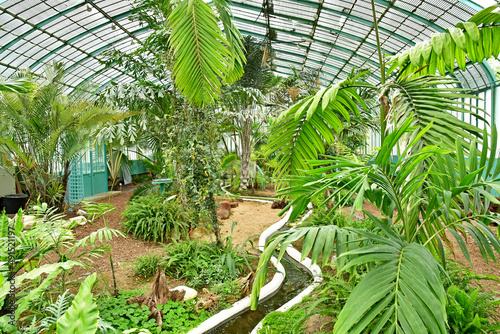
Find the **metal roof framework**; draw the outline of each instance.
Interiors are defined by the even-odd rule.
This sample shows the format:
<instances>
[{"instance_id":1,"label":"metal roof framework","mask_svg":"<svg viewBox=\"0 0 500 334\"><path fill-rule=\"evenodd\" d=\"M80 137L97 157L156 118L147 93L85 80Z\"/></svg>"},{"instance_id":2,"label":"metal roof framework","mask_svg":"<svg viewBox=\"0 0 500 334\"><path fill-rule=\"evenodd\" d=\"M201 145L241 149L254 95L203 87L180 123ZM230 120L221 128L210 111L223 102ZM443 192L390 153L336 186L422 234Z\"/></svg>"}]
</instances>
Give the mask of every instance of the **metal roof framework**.
<instances>
[{"instance_id":1,"label":"metal roof framework","mask_svg":"<svg viewBox=\"0 0 500 334\"><path fill-rule=\"evenodd\" d=\"M131 1L99 0L42 0L36 1L0 0L0 75L9 77L18 69L29 67L37 76L42 74L44 64L52 60L63 61L67 67L66 84L69 92L87 82L92 82L102 89L111 82L124 83L134 82L134 78L123 69L113 66L107 69L100 61L102 51L112 48L125 52L133 52L150 33L150 28L128 19L132 8ZM375 85L380 81L378 60L370 0L235 0L230 4L236 23L243 35L251 35L271 42L275 55L275 71L283 76L292 74L291 68L321 69L323 85L345 78L350 71L357 67L371 68L373 75L367 80ZM467 20L483 8L475 2L470 0L375 0L381 42L386 54L396 54L421 41L429 39L434 32L442 32L459 22ZM465 71L456 70L455 77L463 83L463 87L475 91L482 91L498 85L496 78L488 63L484 60L483 64L469 64Z\"/></svg>"}]
</instances>

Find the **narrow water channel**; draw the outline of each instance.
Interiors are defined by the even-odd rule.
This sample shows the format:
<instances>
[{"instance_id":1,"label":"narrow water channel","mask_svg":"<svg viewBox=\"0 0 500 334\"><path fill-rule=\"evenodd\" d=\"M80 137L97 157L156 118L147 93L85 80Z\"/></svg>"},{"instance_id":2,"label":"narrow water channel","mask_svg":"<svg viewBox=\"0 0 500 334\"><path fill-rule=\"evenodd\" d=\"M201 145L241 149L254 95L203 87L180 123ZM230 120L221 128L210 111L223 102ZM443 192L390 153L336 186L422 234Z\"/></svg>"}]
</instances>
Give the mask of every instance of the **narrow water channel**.
<instances>
[{"instance_id":1,"label":"narrow water channel","mask_svg":"<svg viewBox=\"0 0 500 334\"><path fill-rule=\"evenodd\" d=\"M308 272L297 267L288 260L287 255L281 261L286 271L286 277L284 283L279 291L274 296L260 304L257 310L253 311L248 311L209 332L215 334L249 334L257 324L263 319L265 315L277 309L300 293L303 290L312 283L312 278Z\"/></svg>"}]
</instances>

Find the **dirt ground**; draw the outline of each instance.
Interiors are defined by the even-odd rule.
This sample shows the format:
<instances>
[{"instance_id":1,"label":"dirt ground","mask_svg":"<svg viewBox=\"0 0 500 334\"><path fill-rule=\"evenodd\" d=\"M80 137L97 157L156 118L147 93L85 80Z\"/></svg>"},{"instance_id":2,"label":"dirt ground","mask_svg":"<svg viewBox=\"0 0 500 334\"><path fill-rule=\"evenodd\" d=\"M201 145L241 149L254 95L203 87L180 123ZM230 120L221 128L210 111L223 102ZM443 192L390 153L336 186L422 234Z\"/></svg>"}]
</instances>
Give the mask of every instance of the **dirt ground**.
<instances>
[{"instance_id":1,"label":"dirt ground","mask_svg":"<svg viewBox=\"0 0 500 334\"><path fill-rule=\"evenodd\" d=\"M232 209L229 219L220 221L221 231L223 237L229 236L233 222L237 222L232 234L233 240L233 245L242 244L250 237L256 248L258 244L258 236L271 225L279 220L278 214L281 210L273 210L270 203L265 203L244 201L240 203L238 207ZM144 280L133 275L133 263L140 256L155 252L162 253L163 245L136 239L131 235L126 235L126 238L120 237L115 237L108 243L111 247L117 285L118 289L125 290L140 288L150 289L151 282ZM123 228L121 224L121 213L125 208L128 200L132 193L133 188L125 189L123 193L113 196L108 199L99 200L98 202L109 203L113 204L116 208L115 212L110 213L92 224L89 223L83 226L79 226L74 229L75 239L80 239L105 226L119 230L123 232ZM76 268L75 273L71 280L76 281L81 279L93 272L98 272L98 289L112 291L113 284L110 260L106 253L106 256L95 259L91 266L86 268ZM170 278L169 287L171 288L186 283ZM68 212L68 216L74 216L75 212ZM249 242L246 248L250 248Z\"/></svg>"},{"instance_id":2,"label":"dirt ground","mask_svg":"<svg viewBox=\"0 0 500 334\"><path fill-rule=\"evenodd\" d=\"M230 235L231 229L233 222L237 222L232 234L233 240L233 245L242 244L250 237L255 247L257 247L260 234L270 226L280 220L278 213L282 210L271 209L271 203L266 203L250 201L239 202L239 206L231 209L231 215L228 219L220 221L221 232L224 237Z\"/></svg>"}]
</instances>

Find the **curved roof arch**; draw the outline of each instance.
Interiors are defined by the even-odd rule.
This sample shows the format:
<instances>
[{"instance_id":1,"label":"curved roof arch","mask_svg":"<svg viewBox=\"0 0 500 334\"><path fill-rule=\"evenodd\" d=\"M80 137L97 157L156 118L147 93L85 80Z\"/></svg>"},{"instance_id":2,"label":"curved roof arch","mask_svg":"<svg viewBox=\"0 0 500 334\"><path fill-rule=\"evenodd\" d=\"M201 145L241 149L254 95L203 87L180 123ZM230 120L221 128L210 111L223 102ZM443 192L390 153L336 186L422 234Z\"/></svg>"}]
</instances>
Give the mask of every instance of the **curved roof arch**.
<instances>
[{"instance_id":1,"label":"curved roof arch","mask_svg":"<svg viewBox=\"0 0 500 334\"><path fill-rule=\"evenodd\" d=\"M29 67L34 74L41 74L44 63L52 60L63 61L67 69L66 84L70 91L88 82L92 82L102 89L112 81L123 83L134 82L134 78L125 70L113 66L107 69L100 61L100 53L112 47L124 52L132 52L150 33L149 28L128 19L132 6L130 1L98 0L44 0L34 1L0 0L0 75L11 76L17 69ZM378 83L378 61L370 0L234 0L230 4L237 26L244 35L251 35L261 40L274 34L270 40L275 54L275 71L284 76L292 73L290 67L321 69L323 84L344 78L355 67L367 67L372 69L372 83ZM429 39L434 32L443 32L446 28L467 20L489 3L469 0L375 0L381 41L386 54L396 54L423 40ZM465 71L456 71L455 76L462 82L464 87L473 90L482 90L498 84L488 63L484 60L483 64L470 64Z\"/></svg>"}]
</instances>

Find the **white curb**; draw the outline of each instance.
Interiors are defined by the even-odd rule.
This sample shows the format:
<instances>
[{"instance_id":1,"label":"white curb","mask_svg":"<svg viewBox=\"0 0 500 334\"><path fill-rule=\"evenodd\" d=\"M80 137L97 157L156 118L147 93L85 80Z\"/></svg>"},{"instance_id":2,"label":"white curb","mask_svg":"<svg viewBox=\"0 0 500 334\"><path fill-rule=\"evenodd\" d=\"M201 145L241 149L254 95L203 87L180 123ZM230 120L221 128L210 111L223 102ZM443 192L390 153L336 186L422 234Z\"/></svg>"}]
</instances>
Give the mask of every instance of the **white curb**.
<instances>
[{"instance_id":1,"label":"white curb","mask_svg":"<svg viewBox=\"0 0 500 334\"><path fill-rule=\"evenodd\" d=\"M202 334L216 327L222 323L250 309L250 297L247 296L233 304L231 308L221 311L203 322L195 328L189 331L188 334ZM262 287L259 299L259 303L272 297L281 287L285 278L285 269L281 263L277 264L277 259L273 256L270 260L277 269L277 271L269 283ZM291 208L284 217L264 231L259 238L259 249L263 251L268 238L286 223L291 213ZM266 202L273 203L271 201L252 199L243 199L250 201Z\"/></svg>"},{"instance_id":2,"label":"white curb","mask_svg":"<svg viewBox=\"0 0 500 334\"><path fill-rule=\"evenodd\" d=\"M301 253L290 245L286 251L289 256L294 260L301 264L308 272L310 272L313 278L313 283L306 288L300 293L292 299L274 311L281 312L285 312L293 306L301 302L304 297L309 294L323 281L321 269L318 265L312 263L310 258L306 258L302 261L300 261L301 257ZM257 334L263 325L261 320L257 325L252 331L251 334ZM306 214L297 225L297 226L301 224L304 220L312 214L312 210L309 210Z\"/></svg>"}]
</instances>

